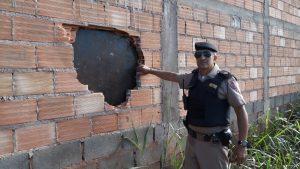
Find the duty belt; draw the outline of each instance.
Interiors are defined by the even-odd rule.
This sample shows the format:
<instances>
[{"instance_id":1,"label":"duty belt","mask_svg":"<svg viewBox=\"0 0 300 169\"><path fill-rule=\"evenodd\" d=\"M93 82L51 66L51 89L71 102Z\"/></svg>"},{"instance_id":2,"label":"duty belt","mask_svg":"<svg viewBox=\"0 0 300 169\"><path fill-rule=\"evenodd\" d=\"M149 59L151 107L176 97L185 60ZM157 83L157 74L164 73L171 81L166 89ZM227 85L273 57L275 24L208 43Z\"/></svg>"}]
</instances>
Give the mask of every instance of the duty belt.
<instances>
[{"instance_id":1,"label":"duty belt","mask_svg":"<svg viewBox=\"0 0 300 169\"><path fill-rule=\"evenodd\" d=\"M211 142L215 144L221 143L221 142L218 136L217 137L217 133L209 134L200 133L193 130L189 128L188 131L189 135L198 140L207 142Z\"/></svg>"}]
</instances>

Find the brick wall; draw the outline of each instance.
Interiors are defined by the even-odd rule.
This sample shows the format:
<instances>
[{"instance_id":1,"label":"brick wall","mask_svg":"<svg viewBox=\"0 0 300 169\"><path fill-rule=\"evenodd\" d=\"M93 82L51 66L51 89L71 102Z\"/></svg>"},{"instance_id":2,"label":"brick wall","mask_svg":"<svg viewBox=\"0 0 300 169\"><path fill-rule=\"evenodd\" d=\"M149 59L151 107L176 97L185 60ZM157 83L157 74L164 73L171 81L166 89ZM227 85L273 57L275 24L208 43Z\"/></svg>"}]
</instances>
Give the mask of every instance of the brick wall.
<instances>
[{"instance_id":1,"label":"brick wall","mask_svg":"<svg viewBox=\"0 0 300 169\"><path fill-rule=\"evenodd\" d=\"M161 40L163 15L169 15L163 12L164 1L160 0L76 0L72 1L68 0L6 0L0 2L0 157L0 166L15 166L15 168L36 168L48 166L59 168L76 164L73 168L92 166L108 168L114 166L113 158L122 159L119 168L132 166L133 157L131 149L123 145L123 151L116 151L122 135L132 128L132 122L137 128L142 128L152 123L163 124L161 109L162 100L161 95L162 89L161 80L152 75L143 76L139 79L139 85L136 89L130 90L127 100L122 106L114 107L105 103L103 93L93 93L88 90L88 86L82 84L77 80L73 62L73 46L69 43L74 41L74 32L64 25L75 25L92 29L115 28L140 38L145 64L150 67L157 68L162 68ZM299 28L300 18L299 1L293 0L270 0L269 7L270 22L268 43L269 51L267 68L269 72L267 81L263 80L266 75L265 59L264 36L266 32L263 20L264 8L264 0L217 0L200 2L196 1L180 0L177 4L177 15L178 63L179 73L188 72L197 67L193 56L194 42L207 41L214 43L218 47L220 52L217 62L221 68L232 72L239 80L240 87L247 103L247 109L252 122L262 110L266 93L271 102L271 108L299 99L298 93L300 86L300 32ZM159 154L162 150L158 140L163 139L163 127L154 128L149 134L151 144L145 154L149 157L147 163L159 162ZM183 106L179 96L180 115L184 116ZM157 158L150 156L153 152L157 154ZM48 162L52 160L58 162L54 164ZM269 90L264 90L265 84ZM65 152L68 156L62 156Z\"/></svg>"},{"instance_id":2,"label":"brick wall","mask_svg":"<svg viewBox=\"0 0 300 169\"><path fill-rule=\"evenodd\" d=\"M264 25L263 20L264 6L264 1L258 0L223 0L223 7L216 7L222 2L207 2L207 5L185 1L178 4L178 64L180 72L189 72L197 66L192 50L195 42L206 41L211 42L217 46L219 50L217 63L221 68L229 71L237 77L242 93L247 104L248 111L251 121L255 121L258 114L263 111L262 105L263 105L264 92L268 92L269 99L277 96L288 96L298 92L300 88L299 83L299 63L300 59L299 56L300 44L299 29L291 29L290 27L300 27L299 1L287 1L269 0L269 12L271 23L269 26L270 31L269 44L270 51L268 65L269 72L268 81L264 81L264 60ZM180 102L181 114L183 117L186 113L183 109L183 104ZM253 109L253 103L258 104L260 108ZM264 91L264 85L268 85L268 91ZM294 26L284 27L284 24L290 24ZM182 102L180 96L178 101ZM274 104L270 107L274 109Z\"/></svg>"},{"instance_id":3,"label":"brick wall","mask_svg":"<svg viewBox=\"0 0 300 169\"><path fill-rule=\"evenodd\" d=\"M111 106L104 102L104 96L100 93L93 93L88 90L88 86L82 84L78 81L73 61L73 48L70 37L68 27L63 28L62 24L75 25L88 28L93 24L93 29L102 27L113 28L128 32L130 36L138 36L141 40L141 45L146 65L152 67L161 68L160 45L161 20L162 16L162 0L134 1L100 1L78 0L73 1L67 0L48 0L30 1L10 0L0 2L0 94L1 98L0 107L0 156L36 150L41 148L78 140L84 140L98 134L104 134L132 128L132 121L135 127L147 126L151 123L161 123L160 103L160 79L150 75L142 77L138 88L130 91L126 103L118 107Z\"/></svg>"}]
</instances>

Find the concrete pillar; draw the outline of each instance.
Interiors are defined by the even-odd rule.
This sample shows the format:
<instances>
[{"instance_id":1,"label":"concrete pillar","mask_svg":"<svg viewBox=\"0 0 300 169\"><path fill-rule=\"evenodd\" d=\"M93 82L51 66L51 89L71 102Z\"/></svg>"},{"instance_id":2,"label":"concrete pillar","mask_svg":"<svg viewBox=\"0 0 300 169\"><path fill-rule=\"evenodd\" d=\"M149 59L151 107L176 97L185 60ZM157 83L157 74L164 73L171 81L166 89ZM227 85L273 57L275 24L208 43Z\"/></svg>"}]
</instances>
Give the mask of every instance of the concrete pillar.
<instances>
[{"instance_id":1,"label":"concrete pillar","mask_svg":"<svg viewBox=\"0 0 300 169\"><path fill-rule=\"evenodd\" d=\"M178 53L177 30L177 1L173 0L163 0L163 10L162 29L161 36L162 58L162 69L167 71L178 72ZM178 91L178 84L173 82L163 81L162 84L162 102L163 122L170 122L179 119L179 115L178 96L179 92Z\"/></svg>"}]
</instances>

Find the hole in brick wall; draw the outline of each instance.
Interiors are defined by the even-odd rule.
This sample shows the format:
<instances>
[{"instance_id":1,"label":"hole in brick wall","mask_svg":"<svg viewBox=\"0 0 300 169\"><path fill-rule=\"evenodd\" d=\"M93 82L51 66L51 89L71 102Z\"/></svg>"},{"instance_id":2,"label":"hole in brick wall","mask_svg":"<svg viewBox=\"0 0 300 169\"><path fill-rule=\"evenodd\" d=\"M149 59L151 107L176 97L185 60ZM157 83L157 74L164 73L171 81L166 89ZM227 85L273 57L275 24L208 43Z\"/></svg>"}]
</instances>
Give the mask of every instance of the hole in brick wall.
<instances>
[{"instance_id":1,"label":"hole in brick wall","mask_svg":"<svg viewBox=\"0 0 300 169\"><path fill-rule=\"evenodd\" d=\"M136 69L138 62L144 60L139 45L140 41L138 37L129 36L128 33L114 29L110 30L107 28L104 30L84 28L77 28L76 39L72 44L74 49L74 65L76 69L78 80L82 83L88 85L89 90L96 92L102 92L105 97L105 101L110 104L116 106L126 101L127 91L136 87Z\"/></svg>"}]
</instances>

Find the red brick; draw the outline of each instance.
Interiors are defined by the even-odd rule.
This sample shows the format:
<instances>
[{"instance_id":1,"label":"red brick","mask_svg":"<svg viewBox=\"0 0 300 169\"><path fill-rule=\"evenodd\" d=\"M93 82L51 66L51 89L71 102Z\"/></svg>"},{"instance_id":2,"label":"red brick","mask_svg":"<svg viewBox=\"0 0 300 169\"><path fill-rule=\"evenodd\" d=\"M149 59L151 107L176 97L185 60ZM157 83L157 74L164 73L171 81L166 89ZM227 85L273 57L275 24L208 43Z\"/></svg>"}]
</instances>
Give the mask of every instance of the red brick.
<instances>
[{"instance_id":1,"label":"red brick","mask_svg":"<svg viewBox=\"0 0 300 169\"><path fill-rule=\"evenodd\" d=\"M254 85L254 89L262 89L263 87L263 80L261 79L254 79L254 83L253 81Z\"/></svg>"},{"instance_id":2,"label":"red brick","mask_svg":"<svg viewBox=\"0 0 300 169\"><path fill-rule=\"evenodd\" d=\"M230 15L224 13L220 13L220 25L226 26L230 26L231 24L231 19Z\"/></svg>"},{"instance_id":3,"label":"red brick","mask_svg":"<svg viewBox=\"0 0 300 169\"><path fill-rule=\"evenodd\" d=\"M254 1L253 4L254 2L253 7L254 11L257 12L262 13L263 6L261 2Z\"/></svg>"},{"instance_id":4,"label":"red brick","mask_svg":"<svg viewBox=\"0 0 300 169\"><path fill-rule=\"evenodd\" d=\"M14 0L14 8L15 10L13 11L17 12L29 14L35 14L35 11L36 1L28 0Z\"/></svg>"},{"instance_id":5,"label":"red brick","mask_svg":"<svg viewBox=\"0 0 300 169\"><path fill-rule=\"evenodd\" d=\"M212 10L208 10L208 23L218 24L219 26L220 22L220 12L218 11Z\"/></svg>"},{"instance_id":6,"label":"red brick","mask_svg":"<svg viewBox=\"0 0 300 169\"><path fill-rule=\"evenodd\" d=\"M128 6L132 8L133 9L141 10L142 8L142 1L138 1L140 0L136 1L129 1Z\"/></svg>"},{"instance_id":7,"label":"red brick","mask_svg":"<svg viewBox=\"0 0 300 169\"><path fill-rule=\"evenodd\" d=\"M193 44L192 39L191 37L179 36L178 37L178 50L181 51L192 51L193 49Z\"/></svg>"},{"instance_id":8,"label":"red brick","mask_svg":"<svg viewBox=\"0 0 300 169\"><path fill-rule=\"evenodd\" d=\"M246 56L245 59L245 63L247 67L252 67L254 62L253 60L253 56Z\"/></svg>"},{"instance_id":9,"label":"red brick","mask_svg":"<svg viewBox=\"0 0 300 169\"><path fill-rule=\"evenodd\" d=\"M244 8L244 0L235 0L235 5L239 7Z\"/></svg>"},{"instance_id":10,"label":"red brick","mask_svg":"<svg viewBox=\"0 0 300 169\"><path fill-rule=\"evenodd\" d=\"M159 33L143 32L141 34L141 46L142 48L153 49L160 49L160 35Z\"/></svg>"},{"instance_id":11,"label":"red brick","mask_svg":"<svg viewBox=\"0 0 300 169\"><path fill-rule=\"evenodd\" d=\"M226 38L228 38L230 40L236 40L237 39L236 34L236 30L234 28L230 28L230 27L226 29Z\"/></svg>"},{"instance_id":12,"label":"red brick","mask_svg":"<svg viewBox=\"0 0 300 169\"><path fill-rule=\"evenodd\" d=\"M206 10L200 9L195 9L193 10L194 20L205 22L207 21Z\"/></svg>"},{"instance_id":13,"label":"red brick","mask_svg":"<svg viewBox=\"0 0 300 169\"><path fill-rule=\"evenodd\" d=\"M36 63L35 48L32 46L12 45L0 44L0 56L1 54L0 61L0 67L3 68L34 68L36 67Z\"/></svg>"},{"instance_id":14,"label":"red brick","mask_svg":"<svg viewBox=\"0 0 300 169\"><path fill-rule=\"evenodd\" d=\"M72 116L74 115L73 102L73 97L71 96L63 96L59 97L48 97L40 98L38 101L38 111L39 111L38 115L38 119L41 120L58 118L63 117Z\"/></svg>"},{"instance_id":15,"label":"red brick","mask_svg":"<svg viewBox=\"0 0 300 169\"><path fill-rule=\"evenodd\" d=\"M130 97L130 104L132 107L137 106L143 106L152 104L152 90L150 89L142 89L138 90L131 90Z\"/></svg>"},{"instance_id":16,"label":"red brick","mask_svg":"<svg viewBox=\"0 0 300 169\"><path fill-rule=\"evenodd\" d=\"M249 44L247 43L241 43L241 54L245 55L249 55L250 49L249 48Z\"/></svg>"},{"instance_id":17,"label":"red brick","mask_svg":"<svg viewBox=\"0 0 300 169\"><path fill-rule=\"evenodd\" d=\"M153 104L160 104L161 102L161 88L154 88L153 91Z\"/></svg>"},{"instance_id":18,"label":"red brick","mask_svg":"<svg viewBox=\"0 0 300 169\"><path fill-rule=\"evenodd\" d=\"M123 129L128 129L133 127L137 127L141 125L141 110L139 109L137 110L126 111L118 114L118 129L122 130Z\"/></svg>"},{"instance_id":19,"label":"red brick","mask_svg":"<svg viewBox=\"0 0 300 169\"><path fill-rule=\"evenodd\" d=\"M186 31L187 35L191 35L198 36L200 35L200 23L196 21L192 21L188 20L186 22Z\"/></svg>"},{"instance_id":20,"label":"red brick","mask_svg":"<svg viewBox=\"0 0 300 169\"><path fill-rule=\"evenodd\" d=\"M7 40L11 40L12 38L12 27L11 18L7 16L3 15L0 15L0 24L1 22L0 27L0 39Z\"/></svg>"},{"instance_id":21,"label":"red brick","mask_svg":"<svg viewBox=\"0 0 300 169\"><path fill-rule=\"evenodd\" d=\"M73 68L73 48L70 46L39 46L37 47L38 67L45 68Z\"/></svg>"},{"instance_id":22,"label":"red brick","mask_svg":"<svg viewBox=\"0 0 300 169\"><path fill-rule=\"evenodd\" d=\"M119 7L109 6L105 9L107 9L108 15L108 22L110 25L117 26L121 26L125 27L130 26L130 11L127 9L126 9Z\"/></svg>"},{"instance_id":23,"label":"red brick","mask_svg":"<svg viewBox=\"0 0 300 169\"><path fill-rule=\"evenodd\" d=\"M143 30L153 30L153 15L148 13L142 12L134 12L132 13L131 14L131 26L138 29Z\"/></svg>"},{"instance_id":24,"label":"red brick","mask_svg":"<svg viewBox=\"0 0 300 169\"><path fill-rule=\"evenodd\" d=\"M254 86L253 80L246 80L245 83L245 88L247 91L252 90L253 90Z\"/></svg>"},{"instance_id":25,"label":"red brick","mask_svg":"<svg viewBox=\"0 0 300 169\"><path fill-rule=\"evenodd\" d=\"M11 153L13 152L13 134L12 130L0 130L0 155Z\"/></svg>"},{"instance_id":26,"label":"red brick","mask_svg":"<svg viewBox=\"0 0 300 169\"><path fill-rule=\"evenodd\" d=\"M244 31L240 30L236 30L236 35L237 41L244 42L245 40L246 33Z\"/></svg>"},{"instance_id":27,"label":"red brick","mask_svg":"<svg viewBox=\"0 0 300 169\"><path fill-rule=\"evenodd\" d=\"M42 94L53 93L53 75L52 73L42 72L32 72L28 73L15 73L13 77L15 81L15 95L25 95L38 94Z\"/></svg>"},{"instance_id":28,"label":"red brick","mask_svg":"<svg viewBox=\"0 0 300 169\"><path fill-rule=\"evenodd\" d=\"M186 25L185 20L181 19L178 18L177 21L177 25L178 33L181 34L185 34L186 32Z\"/></svg>"},{"instance_id":29,"label":"red brick","mask_svg":"<svg viewBox=\"0 0 300 169\"><path fill-rule=\"evenodd\" d=\"M36 112L37 105L36 100L30 99L26 100L20 101L10 101L0 102L0 126L3 125L7 125L23 123L29 122L36 121L37 117Z\"/></svg>"},{"instance_id":30,"label":"red brick","mask_svg":"<svg viewBox=\"0 0 300 169\"><path fill-rule=\"evenodd\" d=\"M17 151L26 150L43 146L49 145L53 143L54 143L55 137L55 125L50 123L51 124L42 124L38 126L27 127L25 128L20 128L16 130L16 147Z\"/></svg>"},{"instance_id":31,"label":"red brick","mask_svg":"<svg viewBox=\"0 0 300 169\"><path fill-rule=\"evenodd\" d=\"M140 77L141 82L141 86L159 86L161 81L160 82L160 78L157 77L157 76L149 74L145 75Z\"/></svg>"},{"instance_id":32,"label":"red brick","mask_svg":"<svg viewBox=\"0 0 300 169\"><path fill-rule=\"evenodd\" d=\"M162 0L143 0L144 6L145 6L145 10L154 12L155 13L160 13L161 15L162 11L162 6L163 8Z\"/></svg>"},{"instance_id":33,"label":"red brick","mask_svg":"<svg viewBox=\"0 0 300 169\"><path fill-rule=\"evenodd\" d=\"M194 56L190 55L188 55L187 57L186 55L187 63L187 67L190 68L196 68L197 66L196 60Z\"/></svg>"},{"instance_id":34,"label":"red brick","mask_svg":"<svg viewBox=\"0 0 300 169\"><path fill-rule=\"evenodd\" d=\"M160 33L161 29L161 21L162 17L159 15L154 15L153 22L153 30L155 31L159 31Z\"/></svg>"},{"instance_id":35,"label":"red brick","mask_svg":"<svg viewBox=\"0 0 300 169\"><path fill-rule=\"evenodd\" d=\"M239 55L240 53L240 43L238 42L231 42L231 46L230 44L231 48L231 53Z\"/></svg>"},{"instance_id":36,"label":"red brick","mask_svg":"<svg viewBox=\"0 0 300 169\"><path fill-rule=\"evenodd\" d=\"M118 128L118 119L117 114L112 114L108 115L104 115L96 116L92 118L92 123L93 133L96 134L109 132L116 131Z\"/></svg>"},{"instance_id":37,"label":"red brick","mask_svg":"<svg viewBox=\"0 0 300 169\"><path fill-rule=\"evenodd\" d=\"M235 63L236 61L236 56L232 55L227 56L225 57L226 63L226 67L233 67L237 64Z\"/></svg>"},{"instance_id":38,"label":"red brick","mask_svg":"<svg viewBox=\"0 0 300 169\"><path fill-rule=\"evenodd\" d=\"M156 52L151 53L153 54L152 57L152 64L154 68L161 68L161 57L160 52L154 51Z\"/></svg>"},{"instance_id":39,"label":"red brick","mask_svg":"<svg viewBox=\"0 0 300 169\"><path fill-rule=\"evenodd\" d=\"M12 89L12 74L10 73L0 73L0 96L11 96L13 94Z\"/></svg>"},{"instance_id":40,"label":"red brick","mask_svg":"<svg viewBox=\"0 0 300 169\"><path fill-rule=\"evenodd\" d=\"M262 66L263 60L261 57L255 57L254 60L254 66L258 67L256 66Z\"/></svg>"},{"instance_id":41,"label":"red brick","mask_svg":"<svg viewBox=\"0 0 300 169\"><path fill-rule=\"evenodd\" d=\"M14 39L17 40L31 41L46 42L53 42L54 40L54 24L51 22L35 18L29 18L16 16L15 18L14 16L14 34L15 32Z\"/></svg>"},{"instance_id":42,"label":"red brick","mask_svg":"<svg viewBox=\"0 0 300 169\"><path fill-rule=\"evenodd\" d=\"M225 56L223 55L221 50L220 49L220 53L217 54L218 58L217 56L217 62L216 60L217 63L220 67L225 66Z\"/></svg>"},{"instance_id":43,"label":"red brick","mask_svg":"<svg viewBox=\"0 0 300 169\"><path fill-rule=\"evenodd\" d=\"M91 131L91 127L90 122L88 118L79 118L81 119L76 119L59 122L57 124L57 140L58 142L62 142L72 140L79 139L90 136Z\"/></svg>"},{"instance_id":44,"label":"red brick","mask_svg":"<svg viewBox=\"0 0 300 169\"><path fill-rule=\"evenodd\" d=\"M144 64L149 67L153 67L153 52L149 51L143 51L144 60Z\"/></svg>"},{"instance_id":45,"label":"red brick","mask_svg":"<svg viewBox=\"0 0 300 169\"><path fill-rule=\"evenodd\" d=\"M219 44L219 52L224 53L229 53L230 51L230 43L227 41L220 41Z\"/></svg>"},{"instance_id":46,"label":"red brick","mask_svg":"<svg viewBox=\"0 0 300 169\"><path fill-rule=\"evenodd\" d=\"M214 37L217 38L221 39L225 39L225 30L226 32L225 27L218 26L214 26Z\"/></svg>"},{"instance_id":47,"label":"red brick","mask_svg":"<svg viewBox=\"0 0 300 169\"><path fill-rule=\"evenodd\" d=\"M253 7L254 3L253 5L253 0L245 0L245 8L249 10L253 11Z\"/></svg>"},{"instance_id":48,"label":"red brick","mask_svg":"<svg viewBox=\"0 0 300 169\"><path fill-rule=\"evenodd\" d=\"M39 0L37 6L37 14L39 15L52 17L57 18L68 19L72 19L74 18L73 11L73 1L65 0Z\"/></svg>"},{"instance_id":49,"label":"red brick","mask_svg":"<svg viewBox=\"0 0 300 169\"><path fill-rule=\"evenodd\" d=\"M106 23L106 19L107 15L104 10L104 4L103 4L99 2L82 0L77 0L75 1L76 5L76 18L80 20L81 21L87 22L102 23Z\"/></svg>"},{"instance_id":50,"label":"red brick","mask_svg":"<svg viewBox=\"0 0 300 169\"><path fill-rule=\"evenodd\" d=\"M180 18L189 19L193 19L193 15L192 8L188 6L178 6L178 15Z\"/></svg>"},{"instance_id":51,"label":"red brick","mask_svg":"<svg viewBox=\"0 0 300 169\"><path fill-rule=\"evenodd\" d=\"M162 119L161 112L160 108L158 107L147 107L149 108L142 109L141 116L141 121L142 125L150 125L150 123L160 123Z\"/></svg>"},{"instance_id":52,"label":"red brick","mask_svg":"<svg viewBox=\"0 0 300 169\"><path fill-rule=\"evenodd\" d=\"M12 10L12 1L10 0L1 0L0 3L0 9L5 10L9 10L7 11Z\"/></svg>"},{"instance_id":53,"label":"red brick","mask_svg":"<svg viewBox=\"0 0 300 169\"><path fill-rule=\"evenodd\" d=\"M94 113L98 112L102 112L104 109L104 97L102 93L94 93L92 94L84 95L80 95L75 97L75 110L77 115L80 114Z\"/></svg>"},{"instance_id":54,"label":"red brick","mask_svg":"<svg viewBox=\"0 0 300 169\"><path fill-rule=\"evenodd\" d=\"M257 45L253 44L250 44L250 54L253 55L257 55Z\"/></svg>"},{"instance_id":55,"label":"red brick","mask_svg":"<svg viewBox=\"0 0 300 169\"><path fill-rule=\"evenodd\" d=\"M254 43L259 44L263 44L262 38L263 40L263 35L258 33L254 33L253 39L254 41Z\"/></svg>"},{"instance_id":56,"label":"red brick","mask_svg":"<svg viewBox=\"0 0 300 169\"><path fill-rule=\"evenodd\" d=\"M75 92L82 91L88 91L88 86L80 83L77 78L77 73L69 72L71 73L63 72L59 72L55 74L55 93Z\"/></svg>"},{"instance_id":57,"label":"red brick","mask_svg":"<svg viewBox=\"0 0 300 169\"><path fill-rule=\"evenodd\" d=\"M269 89L269 96L272 97L277 96L277 88L275 87L273 87Z\"/></svg>"},{"instance_id":58,"label":"red brick","mask_svg":"<svg viewBox=\"0 0 300 169\"><path fill-rule=\"evenodd\" d=\"M213 25L209 24L207 24L203 23L203 25L201 22L201 35L205 37L213 37L213 33L214 29L213 30Z\"/></svg>"}]
</instances>

